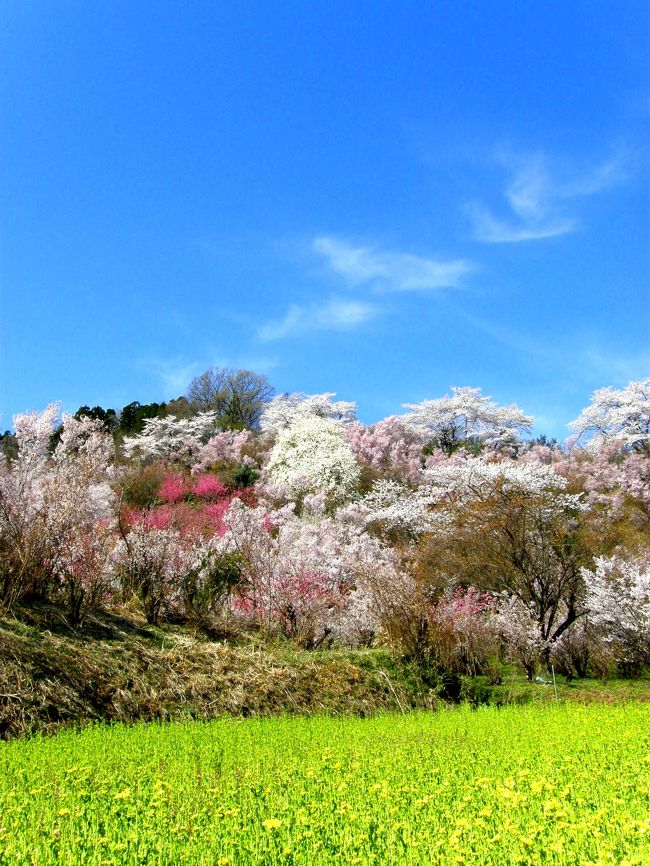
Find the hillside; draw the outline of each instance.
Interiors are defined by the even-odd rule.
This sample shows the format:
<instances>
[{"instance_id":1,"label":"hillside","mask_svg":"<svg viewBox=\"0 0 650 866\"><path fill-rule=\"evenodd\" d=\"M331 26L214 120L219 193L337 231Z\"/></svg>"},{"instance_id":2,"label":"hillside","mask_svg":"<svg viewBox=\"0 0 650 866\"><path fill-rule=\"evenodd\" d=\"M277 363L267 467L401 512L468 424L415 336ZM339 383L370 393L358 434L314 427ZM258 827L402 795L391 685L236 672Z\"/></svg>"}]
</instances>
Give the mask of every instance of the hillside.
<instances>
[{"instance_id":1,"label":"hillside","mask_svg":"<svg viewBox=\"0 0 650 866\"><path fill-rule=\"evenodd\" d=\"M429 688L406 667L395 664L387 652L373 650L313 653L295 650L288 643L264 648L250 639L238 644L210 640L185 628L147 626L141 619L102 613L93 616L81 630L71 630L55 606L20 611L19 617L0 619L0 739L38 731L51 732L68 725L100 720L131 722L156 719L212 718L226 713L245 716L284 713L339 713L366 714L380 710L432 706L437 700Z\"/></svg>"},{"instance_id":2,"label":"hillside","mask_svg":"<svg viewBox=\"0 0 650 866\"><path fill-rule=\"evenodd\" d=\"M366 715L382 711L404 712L417 708L438 709L461 699L475 703L550 702L555 697L551 685L529 684L510 667L504 667L502 683L490 686L485 678L463 678L456 684L425 677L414 666L398 660L387 648L310 652L299 650L286 641L264 646L250 637L219 641L177 626L153 627L131 614L97 613L79 630L71 630L58 607L46 605L21 610L14 618L0 618L0 740L38 732L51 733L62 728L99 720L129 722L191 718L206 719L228 714L239 716L265 716L277 714L343 714ZM650 700L650 677L637 681L557 680L560 700Z\"/></svg>"}]
</instances>

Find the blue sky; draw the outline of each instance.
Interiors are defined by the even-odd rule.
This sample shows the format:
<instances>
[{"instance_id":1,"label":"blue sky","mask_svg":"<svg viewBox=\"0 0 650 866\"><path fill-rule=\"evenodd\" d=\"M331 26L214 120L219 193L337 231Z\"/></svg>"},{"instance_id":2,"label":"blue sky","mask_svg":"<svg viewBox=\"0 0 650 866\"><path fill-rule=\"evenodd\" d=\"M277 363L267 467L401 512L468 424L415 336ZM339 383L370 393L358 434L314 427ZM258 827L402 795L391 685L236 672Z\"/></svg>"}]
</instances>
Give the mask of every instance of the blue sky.
<instances>
[{"instance_id":1,"label":"blue sky","mask_svg":"<svg viewBox=\"0 0 650 866\"><path fill-rule=\"evenodd\" d=\"M515 402L538 419L536 429L562 439L595 388L650 376L650 62L650 4L644 2L465 2L254 2L38 0L7 0L0 6L1 214L0 427L10 427L12 414L59 400L69 412L83 404L113 406L172 398L184 392L191 378L211 365L245 367L267 374L278 391L337 392L339 399L358 401L360 419L368 423L401 411L402 403L442 396L452 384L476 386L502 404Z\"/></svg>"}]
</instances>

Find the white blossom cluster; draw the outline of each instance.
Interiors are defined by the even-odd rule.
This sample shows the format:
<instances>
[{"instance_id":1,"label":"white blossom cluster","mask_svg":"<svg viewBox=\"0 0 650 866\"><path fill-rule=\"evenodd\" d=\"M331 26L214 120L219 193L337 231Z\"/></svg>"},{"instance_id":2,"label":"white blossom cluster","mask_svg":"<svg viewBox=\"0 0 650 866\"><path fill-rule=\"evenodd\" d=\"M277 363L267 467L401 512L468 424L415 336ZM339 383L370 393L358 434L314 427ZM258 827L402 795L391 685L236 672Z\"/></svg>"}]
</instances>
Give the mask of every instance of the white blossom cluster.
<instances>
[{"instance_id":1,"label":"white blossom cluster","mask_svg":"<svg viewBox=\"0 0 650 866\"><path fill-rule=\"evenodd\" d=\"M178 418L170 416L145 420L143 432L135 436L125 438L123 444L124 453L128 458L137 455L143 458L160 458L168 460L185 460L199 453L208 436L214 432L217 418L216 412L202 412L190 418Z\"/></svg>"},{"instance_id":2,"label":"white blossom cluster","mask_svg":"<svg viewBox=\"0 0 650 866\"><path fill-rule=\"evenodd\" d=\"M493 624L505 641L512 658L522 664L530 676L547 644L541 635L539 621L532 606L528 606L517 596L509 594L503 594L497 601L497 608L493 616Z\"/></svg>"},{"instance_id":3,"label":"white blossom cluster","mask_svg":"<svg viewBox=\"0 0 650 866\"><path fill-rule=\"evenodd\" d=\"M578 439L588 438L589 448L596 449L606 442L614 440L623 442L636 450L650 453L650 379L632 381L620 391L610 387L595 390L590 405L585 408L577 419L569 424Z\"/></svg>"},{"instance_id":4,"label":"white blossom cluster","mask_svg":"<svg viewBox=\"0 0 650 866\"><path fill-rule=\"evenodd\" d=\"M330 634L337 639L352 643L365 642L380 629L382 616L381 587L388 584L398 593L398 563L393 551L368 534L355 522L337 517L297 516L291 504L268 515L263 507L250 508L235 499L224 518L229 530L217 543L218 550L225 553L237 553L244 567L240 592L249 604L251 613L264 624L269 624L290 604L294 614L315 633Z\"/></svg>"},{"instance_id":5,"label":"white blossom cluster","mask_svg":"<svg viewBox=\"0 0 650 866\"><path fill-rule=\"evenodd\" d=\"M501 408L489 398L482 395L480 388L462 387L453 387L451 396L430 400L425 400L417 404L403 404L411 412L402 419L408 424L437 441L440 447L450 451L464 440L473 440L493 450L506 450L516 449L519 434L529 431L535 419L526 415L515 404Z\"/></svg>"},{"instance_id":6,"label":"white blossom cluster","mask_svg":"<svg viewBox=\"0 0 650 866\"><path fill-rule=\"evenodd\" d=\"M360 475L360 468L349 445L345 441L341 422L313 415L308 415L298 418L279 432L266 469L267 474L273 481L285 485L295 494L324 491L342 498L354 494Z\"/></svg>"},{"instance_id":7,"label":"white blossom cluster","mask_svg":"<svg viewBox=\"0 0 650 866\"><path fill-rule=\"evenodd\" d=\"M534 497L546 497L554 510L577 509L581 507L581 495L564 493L568 484L567 480L556 472L552 466L535 461L527 462L509 461L487 462L479 458L470 457L465 460L441 464L424 471L425 483L437 491L436 497L439 501L452 496L462 500L483 499L493 494L497 488L505 493L518 493Z\"/></svg>"},{"instance_id":8,"label":"white blossom cluster","mask_svg":"<svg viewBox=\"0 0 650 866\"><path fill-rule=\"evenodd\" d=\"M26 477L28 472L37 475L39 468L44 466L48 458L48 447L55 423L61 407L57 402L48 405L46 409L41 412L34 411L15 415L13 421L18 448L18 454L17 467L19 476Z\"/></svg>"},{"instance_id":9,"label":"white blossom cluster","mask_svg":"<svg viewBox=\"0 0 650 866\"><path fill-rule=\"evenodd\" d=\"M144 519L131 527L116 543L112 556L124 591L132 593L140 597L149 621L155 621L160 612L183 612L184 604L183 592L190 578L195 590L200 588L208 578L212 561L217 549L214 538L203 539L199 534L185 539L175 527L154 527Z\"/></svg>"},{"instance_id":10,"label":"white blossom cluster","mask_svg":"<svg viewBox=\"0 0 650 866\"><path fill-rule=\"evenodd\" d=\"M14 422L19 449L18 458L0 471L0 539L8 567L0 589L8 602L28 585L38 581L40 591L54 588L49 585L58 581L69 601L76 599L76 616L84 597L96 602L107 582L107 560L113 543L112 526L116 497L109 483L113 446L112 438L102 428L101 422L85 418L78 420L68 415L63 415L64 427L52 456L48 453L59 408L53 403L42 412L17 415Z\"/></svg>"},{"instance_id":11,"label":"white blossom cluster","mask_svg":"<svg viewBox=\"0 0 650 866\"><path fill-rule=\"evenodd\" d=\"M388 530L402 530L414 537L440 526L442 515L433 512L432 508L437 498L430 487L423 485L414 490L396 482L388 480L378 480L373 486L371 492L364 497L360 504L365 510L367 525L377 525Z\"/></svg>"},{"instance_id":12,"label":"white blossom cluster","mask_svg":"<svg viewBox=\"0 0 650 866\"><path fill-rule=\"evenodd\" d=\"M335 420L345 423L352 423L356 417L356 402L332 401L335 393L328 393L309 395L297 392L289 394L278 395L269 402L260 419L260 428L266 432L278 433L288 428L298 420L310 417Z\"/></svg>"},{"instance_id":13,"label":"white blossom cluster","mask_svg":"<svg viewBox=\"0 0 650 866\"><path fill-rule=\"evenodd\" d=\"M604 628L607 640L619 642L623 647L633 641L641 641L650 648L650 559L648 555L627 560L615 555L610 557L600 557L596 559L594 570L583 569L582 574L587 588L586 602L591 620L597 625Z\"/></svg>"}]
</instances>

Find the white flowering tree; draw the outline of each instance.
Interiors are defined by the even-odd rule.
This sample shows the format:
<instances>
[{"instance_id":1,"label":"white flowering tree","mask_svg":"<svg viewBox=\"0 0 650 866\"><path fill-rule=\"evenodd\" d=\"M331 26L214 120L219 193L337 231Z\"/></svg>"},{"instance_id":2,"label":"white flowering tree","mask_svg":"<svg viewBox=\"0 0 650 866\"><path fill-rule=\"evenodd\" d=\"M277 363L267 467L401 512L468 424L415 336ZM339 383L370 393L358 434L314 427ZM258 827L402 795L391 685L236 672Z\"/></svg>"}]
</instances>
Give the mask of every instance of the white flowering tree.
<instances>
[{"instance_id":1,"label":"white flowering tree","mask_svg":"<svg viewBox=\"0 0 650 866\"><path fill-rule=\"evenodd\" d=\"M403 404L411 412L403 417L404 422L427 436L433 445L449 455L464 444L515 454L522 434L529 431L535 419L526 415L515 404L501 408L488 397L482 395L480 388L462 387L451 387L451 395L415 404Z\"/></svg>"},{"instance_id":2,"label":"white flowering tree","mask_svg":"<svg viewBox=\"0 0 650 866\"><path fill-rule=\"evenodd\" d=\"M336 394L332 392L312 395L296 392L276 396L269 403L262 414L260 421L260 426L263 431L276 434L292 426L295 421L307 418L319 418L340 421L346 424L354 422L356 415L356 402L333 401Z\"/></svg>"},{"instance_id":3,"label":"white flowering tree","mask_svg":"<svg viewBox=\"0 0 650 866\"><path fill-rule=\"evenodd\" d=\"M582 603L583 583L580 570L587 560L580 534L582 509L580 496L566 492L568 482L548 465L513 461L487 462L479 458L470 458L455 465L442 465L426 471L425 475L437 501L436 509L447 515L449 522L432 531L423 546L423 555L429 554L431 571L438 574L442 582L452 580L515 599L523 611L534 620L546 660L551 646L585 611Z\"/></svg>"},{"instance_id":4,"label":"white flowering tree","mask_svg":"<svg viewBox=\"0 0 650 866\"><path fill-rule=\"evenodd\" d=\"M360 506L364 509L365 523L387 537L414 539L440 526L441 520L448 524L448 517L440 511L436 511L431 507L437 502L437 497L431 486L423 485L412 490L397 482L389 480L377 480L372 489L361 501Z\"/></svg>"},{"instance_id":5,"label":"white flowering tree","mask_svg":"<svg viewBox=\"0 0 650 866\"><path fill-rule=\"evenodd\" d=\"M198 455L211 434L214 434L217 422L217 414L213 412L202 412L190 418L178 418L172 415L159 418L152 418L145 421L142 433L124 439L122 447L125 455L129 457L137 456L143 459L162 459L172 462L189 462Z\"/></svg>"},{"instance_id":6,"label":"white flowering tree","mask_svg":"<svg viewBox=\"0 0 650 866\"><path fill-rule=\"evenodd\" d=\"M199 533L184 533L172 525L158 525L154 516L146 513L129 525L121 524L121 536L113 552L113 564L124 598L137 597L148 623L155 623L165 614L180 614L197 622L214 613L216 606L224 603L231 586L239 578L235 562L227 562L221 557L216 538L205 538Z\"/></svg>"},{"instance_id":7,"label":"white flowering tree","mask_svg":"<svg viewBox=\"0 0 650 866\"><path fill-rule=\"evenodd\" d=\"M47 512L46 523L50 549L49 564L59 583L59 591L63 594L72 624L80 622L84 611L98 605L107 598L114 586L110 560L115 538L116 497L110 483L114 448L113 441L100 420L82 417L78 419L64 413L62 434L53 454L50 468L43 478Z\"/></svg>"},{"instance_id":8,"label":"white flowering tree","mask_svg":"<svg viewBox=\"0 0 650 866\"><path fill-rule=\"evenodd\" d=\"M519 663L524 669L527 679L531 682L540 659L547 650L549 645L540 632L538 613L533 603L526 604L520 596L504 593L496 601L496 606L492 619L493 626L497 630L505 644L506 654L508 658Z\"/></svg>"},{"instance_id":9,"label":"white flowering tree","mask_svg":"<svg viewBox=\"0 0 650 866\"><path fill-rule=\"evenodd\" d=\"M582 574L587 589L585 603L591 620L601 632L620 670L627 675L637 675L650 660L650 551L627 560L618 555L597 558L592 569L583 569Z\"/></svg>"},{"instance_id":10,"label":"white flowering tree","mask_svg":"<svg viewBox=\"0 0 650 866\"><path fill-rule=\"evenodd\" d=\"M351 586L351 577L346 556L351 534L358 534L358 530L327 518L298 518L291 504L270 514L262 507L248 507L236 499L223 518L228 530L216 544L222 554L236 557L241 570L241 580L232 600L233 611L257 624L267 633L279 632L310 647L318 645L332 635Z\"/></svg>"},{"instance_id":11,"label":"white flowering tree","mask_svg":"<svg viewBox=\"0 0 650 866\"><path fill-rule=\"evenodd\" d=\"M113 454L112 438L105 432L100 421L63 415L63 430L52 455L49 451L53 428L58 416L58 405L52 404L42 412L31 412L13 417L19 454L11 464L4 462L0 469L0 598L8 609L24 598L63 595L71 620L78 623L84 609L98 603L108 591L110 580L107 562L111 551L115 498L109 483L109 469Z\"/></svg>"},{"instance_id":12,"label":"white flowering tree","mask_svg":"<svg viewBox=\"0 0 650 866\"><path fill-rule=\"evenodd\" d=\"M295 496L324 491L335 500L348 499L355 491L359 482L360 468L349 445L345 440L342 422L313 415L307 415L298 418L279 432L266 469L267 474L274 482L287 486Z\"/></svg>"},{"instance_id":13,"label":"white flowering tree","mask_svg":"<svg viewBox=\"0 0 650 866\"><path fill-rule=\"evenodd\" d=\"M605 443L619 440L629 448L650 457L650 379L632 381L624 388L619 390L609 387L595 390L590 405L583 409L579 417L568 425L579 440L588 440L590 447L596 448Z\"/></svg>"},{"instance_id":14,"label":"white flowering tree","mask_svg":"<svg viewBox=\"0 0 650 866\"><path fill-rule=\"evenodd\" d=\"M0 602L9 610L22 598L31 594L41 594L43 586L50 582L46 564L48 560L47 515L43 486L49 463L48 446L59 411L58 404L51 404L43 411L18 414L13 420L18 451L17 458L10 463L2 456L0 466Z\"/></svg>"}]
</instances>

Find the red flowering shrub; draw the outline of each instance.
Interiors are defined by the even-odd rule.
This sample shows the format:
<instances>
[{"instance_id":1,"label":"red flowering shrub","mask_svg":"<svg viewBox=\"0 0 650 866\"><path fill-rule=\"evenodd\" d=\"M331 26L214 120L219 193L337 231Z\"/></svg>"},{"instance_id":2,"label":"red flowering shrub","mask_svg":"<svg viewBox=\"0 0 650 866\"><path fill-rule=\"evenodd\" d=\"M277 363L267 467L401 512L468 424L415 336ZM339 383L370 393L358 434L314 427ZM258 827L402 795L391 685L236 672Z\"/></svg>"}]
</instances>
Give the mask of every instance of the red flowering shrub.
<instances>
[{"instance_id":1,"label":"red flowering shrub","mask_svg":"<svg viewBox=\"0 0 650 866\"><path fill-rule=\"evenodd\" d=\"M221 482L219 478L212 474L202 474L196 480L192 488L192 493L197 497L208 500L216 500L230 495L231 491Z\"/></svg>"},{"instance_id":2,"label":"red flowering shrub","mask_svg":"<svg viewBox=\"0 0 650 866\"><path fill-rule=\"evenodd\" d=\"M165 475L160 485L158 492L158 498L164 502L171 503L181 502L185 497L188 490L188 486L185 477L179 473Z\"/></svg>"}]
</instances>

